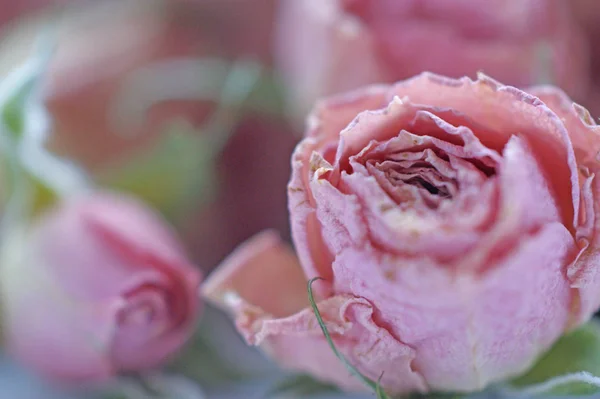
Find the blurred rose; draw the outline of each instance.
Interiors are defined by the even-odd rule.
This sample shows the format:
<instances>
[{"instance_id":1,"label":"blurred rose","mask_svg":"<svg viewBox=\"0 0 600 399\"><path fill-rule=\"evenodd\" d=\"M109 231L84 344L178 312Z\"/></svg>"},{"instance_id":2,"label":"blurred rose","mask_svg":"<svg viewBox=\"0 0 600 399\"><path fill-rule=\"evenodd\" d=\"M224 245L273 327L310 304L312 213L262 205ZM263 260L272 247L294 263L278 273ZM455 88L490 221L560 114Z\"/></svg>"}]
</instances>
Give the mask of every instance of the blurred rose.
<instances>
[{"instance_id":1,"label":"blurred rose","mask_svg":"<svg viewBox=\"0 0 600 399\"><path fill-rule=\"evenodd\" d=\"M588 33L600 33L600 26L597 24L600 19L600 4L595 0L571 0L569 3L573 11L575 18L582 28ZM593 40L599 40L598 36L594 35L589 38Z\"/></svg>"},{"instance_id":2,"label":"blurred rose","mask_svg":"<svg viewBox=\"0 0 600 399\"><path fill-rule=\"evenodd\" d=\"M564 88L571 95L580 98L586 88L588 76L587 65L587 49L578 29L572 24L567 3L560 0L497 0L482 2L462 0L282 0L279 13L276 49L276 61L289 88L292 113L302 119L318 97L354 88L371 83L390 82L407 78L423 71L431 71L456 78L482 71L508 84L519 86L541 83L553 83Z\"/></svg>"},{"instance_id":3,"label":"blurred rose","mask_svg":"<svg viewBox=\"0 0 600 399\"><path fill-rule=\"evenodd\" d=\"M203 121L212 108L211 104L188 100L176 100L155 104L141 125L127 126L128 130L119 129L110 118L112 107L127 84L146 67L183 58L196 58L215 56L228 58L251 57L267 61L273 0L250 2L235 0L194 0L171 2L137 0L122 3L116 2L100 3L92 7L85 7L71 14L58 45L58 50L50 69L46 103L54 118L56 135L52 146L55 150L83 160L86 165L94 167L127 155L135 148L149 144L165 127L165 123L176 117L182 117L197 123ZM216 78L195 74L187 86L195 86L195 80ZM161 76L167 86L169 77ZM150 101L147 97L139 101ZM173 74L181 73L174 69Z\"/></svg>"},{"instance_id":4,"label":"blurred rose","mask_svg":"<svg viewBox=\"0 0 600 399\"><path fill-rule=\"evenodd\" d=\"M143 370L155 367L162 363L186 341L195 326L200 306L198 291L201 276L199 271L189 263L172 231L144 205L130 198L108 194L95 194L69 200L51 211L21 235L16 233L6 241L0 279L2 289L3 325L9 351L19 360L50 378L60 381L77 381L102 380L117 372Z\"/></svg>"},{"instance_id":5,"label":"blurred rose","mask_svg":"<svg viewBox=\"0 0 600 399\"><path fill-rule=\"evenodd\" d=\"M241 242L264 229L273 228L279 231L285 238L289 238L289 218L287 210L286 187L291 170L289 162L296 140L289 127L282 123L251 117L243 121L222 153L217 166L218 192L214 200L192 213L182 225L182 233L189 244L191 254L197 259L205 270L212 269Z\"/></svg>"},{"instance_id":6,"label":"blurred rose","mask_svg":"<svg viewBox=\"0 0 600 399\"><path fill-rule=\"evenodd\" d=\"M159 7L159 3L134 1L121 4L117 2L101 4L89 9L85 8L72 15L58 45L58 50L50 66L46 103L53 118L55 133L52 146L56 151L72 157L89 167L95 168L125 156L143 145L148 145L164 128L165 121L176 116L193 115L202 120L210 110L209 106L188 102L171 103L153 110L142 125L134 126L135 131L124 131L119 129L110 118L111 108L126 83L139 70L155 62L164 61L174 57L198 57L206 54L209 45L202 35L201 27L172 7Z\"/></svg>"},{"instance_id":7,"label":"blurred rose","mask_svg":"<svg viewBox=\"0 0 600 399\"><path fill-rule=\"evenodd\" d=\"M69 0L20 0L18 1L8 1L0 3L0 28L4 28L6 24L22 17L27 14L43 9L54 4L60 4L65 3Z\"/></svg>"},{"instance_id":8,"label":"blurred rose","mask_svg":"<svg viewBox=\"0 0 600 399\"><path fill-rule=\"evenodd\" d=\"M338 348L363 374L375 381L383 374L382 385L391 394L413 391L473 391L523 372L566 331L588 320L600 303L600 235L598 231L600 184L594 177L599 171L600 130L585 111L553 86L531 89L539 98L481 75L477 82L464 77L461 81L427 73L392 86L373 86L320 102L310 117L309 130L292 157L293 173L288 189L292 235L299 259L271 233L264 233L232 255L204 286L205 295L235 312L238 327L250 344L260 345L281 364L353 390L360 387L329 349L306 299L306 279L321 276L327 281L318 285L319 308Z\"/></svg>"},{"instance_id":9,"label":"blurred rose","mask_svg":"<svg viewBox=\"0 0 600 399\"><path fill-rule=\"evenodd\" d=\"M587 98L584 100L584 104L588 107L596 120L600 117L600 2L593 0L573 0L568 2L572 7L576 19L587 35L591 54L590 61L592 81Z\"/></svg>"},{"instance_id":10,"label":"blurred rose","mask_svg":"<svg viewBox=\"0 0 600 399\"><path fill-rule=\"evenodd\" d=\"M61 37L56 56L51 65L46 103L53 117L54 125L51 147L60 154L73 158L94 172L101 172L128 159L139 151L152 148L167 123L180 116L198 126L204 122L213 109L210 103L188 100L163 102L151 107L141 125L131 125L125 131L111 122L110 112L123 88L139 71L158 62L167 62L178 57L201 57L205 55L240 56L248 55L266 59L269 46L271 1L212 0L202 1L189 0L184 7L157 7L155 2L133 1L127 6L115 2L79 12ZM218 160L218 193L210 203L199 203L179 227L191 254L206 269L212 267L244 239L265 228L275 228L283 232L289 231L285 189L290 172L289 157L297 140L286 123L270 117L255 115L243 118ZM189 83L212 78L194 74ZM266 146L277 156L263 157Z\"/></svg>"}]
</instances>

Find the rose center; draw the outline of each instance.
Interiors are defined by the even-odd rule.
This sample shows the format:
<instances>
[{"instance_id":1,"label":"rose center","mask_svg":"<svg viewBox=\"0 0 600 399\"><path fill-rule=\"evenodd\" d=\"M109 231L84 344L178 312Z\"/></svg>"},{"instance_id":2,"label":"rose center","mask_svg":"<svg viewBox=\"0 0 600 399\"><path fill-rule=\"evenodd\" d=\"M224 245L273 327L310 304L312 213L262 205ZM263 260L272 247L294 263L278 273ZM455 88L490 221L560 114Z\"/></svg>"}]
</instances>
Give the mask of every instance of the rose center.
<instances>
[{"instance_id":1,"label":"rose center","mask_svg":"<svg viewBox=\"0 0 600 399\"><path fill-rule=\"evenodd\" d=\"M126 296L128 303L126 307L120 311L117 319L119 330L122 334L127 335L131 333L135 334L152 331L154 333L159 333L168 325L169 315L169 305L166 299L166 293L161 289L157 287L143 287L142 289L133 292Z\"/></svg>"},{"instance_id":2,"label":"rose center","mask_svg":"<svg viewBox=\"0 0 600 399\"><path fill-rule=\"evenodd\" d=\"M451 194L447 190L443 188L439 188L435 186L421 177L419 176L408 180L407 179L406 183L420 187L426 190L433 195L437 195L442 197L451 198Z\"/></svg>"},{"instance_id":3,"label":"rose center","mask_svg":"<svg viewBox=\"0 0 600 399\"><path fill-rule=\"evenodd\" d=\"M449 157L444 152L439 150L426 149L419 152L407 152L388 154L384 157L366 160L365 165L370 174L375 177L380 185L395 202L401 207L413 207L419 203L430 209L438 209L442 203L450 201L457 195L460 185L457 179L457 174L450 164Z\"/></svg>"},{"instance_id":4,"label":"rose center","mask_svg":"<svg viewBox=\"0 0 600 399\"><path fill-rule=\"evenodd\" d=\"M121 314L119 320L119 324L122 326L142 326L147 325L151 323L155 316L155 311L151 304L141 304L133 308L128 309Z\"/></svg>"}]
</instances>

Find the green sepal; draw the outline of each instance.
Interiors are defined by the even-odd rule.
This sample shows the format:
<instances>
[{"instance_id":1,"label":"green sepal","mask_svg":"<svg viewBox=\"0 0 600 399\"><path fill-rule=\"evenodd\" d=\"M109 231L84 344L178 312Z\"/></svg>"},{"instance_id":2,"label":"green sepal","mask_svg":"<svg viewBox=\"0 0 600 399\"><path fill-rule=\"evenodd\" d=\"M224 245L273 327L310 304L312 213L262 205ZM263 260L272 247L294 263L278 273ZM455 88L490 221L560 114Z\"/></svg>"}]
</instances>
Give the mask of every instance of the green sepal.
<instances>
[{"instance_id":1,"label":"green sepal","mask_svg":"<svg viewBox=\"0 0 600 399\"><path fill-rule=\"evenodd\" d=\"M291 398L289 397L306 398L315 395L320 395L340 392L335 386L321 382L307 375L301 374L287 377L276 383L266 392L265 397L272 398Z\"/></svg>"},{"instance_id":2,"label":"green sepal","mask_svg":"<svg viewBox=\"0 0 600 399\"><path fill-rule=\"evenodd\" d=\"M591 377L600 375L600 323L595 320L564 336L545 354L538 360L533 368L524 375L511 382L514 387L525 388L535 385L542 384L555 379L581 372L587 372ZM580 381L570 381L572 382L560 383L552 387L545 393L553 395L588 395L600 392L600 386L592 383Z\"/></svg>"}]
</instances>

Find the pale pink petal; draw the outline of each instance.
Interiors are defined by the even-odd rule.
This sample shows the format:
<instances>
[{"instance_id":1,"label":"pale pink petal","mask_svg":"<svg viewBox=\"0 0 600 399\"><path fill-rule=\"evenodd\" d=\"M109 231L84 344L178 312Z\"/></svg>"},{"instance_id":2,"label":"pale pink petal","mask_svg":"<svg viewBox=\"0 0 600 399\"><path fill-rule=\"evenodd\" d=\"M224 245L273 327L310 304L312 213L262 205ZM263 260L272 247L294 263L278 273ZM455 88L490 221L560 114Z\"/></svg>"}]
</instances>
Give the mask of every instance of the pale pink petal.
<instances>
[{"instance_id":1,"label":"pale pink petal","mask_svg":"<svg viewBox=\"0 0 600 399\"><path fill-rule=\"evenodd\" d=\"M381 383L389 393L423 392L428 388L417 370L413 367L414 351L408 346L391 335L387 329L376 322L373 308L367 300L350 296L335 296L318 303L318 307L336 346L346 359L369 378L375 381L382 375ZM321 380L332 382L345 389L354 391L367 389L346 368L335 356L325 339L312 310L308 308L286 318L276 319L258 309L239 302L232 307L237 313L238 326L251 344L262 346L266 352L286 368L307 373Z\"/></svg>"},{"instance_id":2,"label":"pale pink petal","mask_svg":"<svg viewBox=\"0 0 600 399\"><path fill-rule=\"evenodd\" d=\"M15 251L8 261L3 263L2 284L3 328L9 352L15 356L26 365L32 367L50 377L62 380L103 380L109 378L115 370L110 360L110 347L113 334L116 328L116 314L124 305L123 301L118 297L99 302L89 302L79 298L75 299L60 289L60 285L46 268L36 267L45 260L36 257L37 254L19 247L27 243L15 241L13 236L8 251Z\"/></svg>"},{"instance_id":3,"label":"pale pink petal","mask_svg":"<svg viewBox=\"0 0 600 399\"><path fill-rule=\"evenodd\" d=\"M181 262L184 258L184 250L176 236L175 231L170 228L168 224L154 213L150 212L146 206L142 206L140 202L132 198L123 196L103 194L97 195L92 198L86 198L78 203L76 198L70 207L72 212L77 213L85 220L93 226L104 226L127 242L132 251L157 253L166 260ZM74 210L75 206L79 206L78 211Z\"/></svg>"},{"instance_id":4,"label":"pale pink petal","mask_svg":"<svg viewBox=\"0 0 600 399\"><path fill-rule=\"evenodd\" d=\"M202 292L205 297L220 306L227 306L228 296L234 295L262 309L266 312L276 317L285 317L298 311L308 305L307 283L297 258L291 248L273 231L265 231L251 238L233 252L223 263L204 283L202 287Z\"/></svg>"},{"instance_id":5,"label":"pale pink petal","mask_svg":"<svg viewBox=\"0 0 600 399\"><path fill-rule=\"evenodd\" d=\"M359 21L344 13L337 0L332 1L312 0L303 1L282 0L277 18L277 30L275 46L275 56L281 73L290 87L290 101L297 119L302 119L307 115L315 100L325 93L332 94L356 88L366 84L387 80L383 75L370 34L363 29ZM311 61L306 62L307 55Z\"/></svg>"},{"instance_id":6,"label":"pale pink petal","mask_svg":"<svg viewBox=\"0 0 600 399\"><path fill-rule=\"evenodd\" d=\"M600 151L600 128L589 113L585 108L575 103L561 90L552 86L537 86L528 88L528 92L536 96L541 100L555 113L561 118L567 130L573 146L578 163L583 164L590 168L597 164L600 166L597 156Z\"/></svg>"},{"instance_id":7,"label":"pale pink petal","mask_svg":"<svg viewBox=\"0 0 600 399\"><path fill-rule=\"evenodd\" d=\"M170 231L167 224L149 212L146 207L133 199L111 194L100 194L90 197L74 198L45 217L36 230L35 237L41 250L46 256L46 262L62 288L71 295L89 299L119 296L128 289L147 283L162 285L169 284L173 276L189 285L197 285L201 277L200 271L190 266L178 241L174 232ZM77 242L77 246L73 247L73 242ZM62 237L58 241L55 237Z\"/></svg>"},{"instance_id":8,"label":"pale pink petal","mask_svg":"<svg viewBox=\"0 0 600 399\"><path fill-rule=\"evenodd\" d=\"M393 20L380 16L368 30L375 33L382 46L382 62L398 80L420 73L425 70L456 78L481 71L505 83L519 87L535 84L555 84L563 87L571 94L580 98L585 94L589 80L588 56L585 39L579 29L567 18L568 12L560 1L521 1L499 2L494 6L478 7L466 2L461 5L451 2L439 2L434 6L431 1L425 1L420 14L406 15ZM488 10L488 15L478 17L470 14L476 14ZM544 23L546 27L534 26L535 22ZM431 19L421 18L428 11ZM494 21L494 16L505 21Z\"/></svg>"},{"instance_id":9,"label":"pale pink petal","mask_svg":"<svg viewBox=\"0 0 600 399\"><path fill-rule=\"evenodd\" d=\"M557 84L579 99L587 95L590 78L588 45L581 30L572 20L567 2L559 0L496 0L480 4L467 0L444 1L440 0L289 0L283 2L277 25L276 65L282 70L284 81L289 88L293 111L301 118L306 114L308 104L320 97L374 83L387 83L408 78L423 71L429 71L456 78L473 75L481 71L513 86L521 87L536 84Z\"/></svg>"},{"instance_id":10,"label":"pale pink petal","mask_svg":"<svg viewBox=\"0 0 600 399\"><path fill-rule=\"evenodd\" d=\"M501 256L508 248L512 248L520 242L523 237L536 231L541 227L549 223L560 222L560 216L555 199L550 191L546 177L540 168L532 154L532 150L520 136L512 136L504 150L502 163L498 169L500 197L498 207L498 213L494 222L486 232L482 234L473 252L466 254L457 261L457 267L465 269L474 268L480 270L489 268L502 267L496 263L496 257ZM576 241L572 238L573 246Z\"/></svg>"},{"instance_id":11,"label":"pale pink petal","mask_svg":"<svg viewBox=\"0 0 600 399\"><path fill-rule=\"evenodd\" d=\"M551 87L535 87L530 90L549 106L563 121L571 138L579 166L581 190L581 216L578 224L576 237L580 248L580 252L575 262L569 267L567 274L580 297L578 307L574 309L576 324L586 321L600 306L600 237L600 203L600 182L597 177L600 170L600 128L591 117L587 110L575 103L561 90Z\"/></svg>"},{"instance_id":12,"label":"pale pink petal","mask_svg":"<svg viewBox=\"0 0 600 399\"><path fill-rule=\"evenodd\" d=\"M390 333L417 351L413 368L421 373L431 389L464 391L481 389L489 383L518 374L528 367L553 341L561 335L569 320L570 303L570 287L564 276L564 265L574 249L572 237L562 225L556 223L544 226L538 233L523 239L518 247L505 253L503 258L497 259L498 265L483 275L468 274L456 275L452 269L444 268L423 254L417 257L397 256L369 247L359 249L350 248L338 255L334 263L335 289L337 293L351 293L369 300L379 311L379 322L390 327Z\"/></svg>"},{"instance_id":13,"label":"pale pink petal","mask_svg":"<svg viewBox=\"0 0 600 399\"><path fill-rule=\"evenodd\" d=\"M255 237L235 251L215 274L208 279L203 288L205 295L234 314L238 328L249 344L260 345L281 365L297 371L307 372L319 379L335 383L349 390L362 390L366 389L345 367L330 349L311 309L307 307L308 297L306 281L294 256L273 232L265 232ZM319 304L319 308L338 347L350 361L376 381L383 371L383 383L394 392L422 391L426 387L417 372L412 369L413 351L390 335L384 327L378 325L373 318L374 309L367 301L349 296L331 297Z\"/></svg>"},{"instance_id":14,"label":"pale pink petal","mask_svg":"<svg viewBox=\"0 0 600 399\"><path fill-rule=\"evenodd\" d=\"M561 223L549 223L537 231L523 237L514 249L501 254L496 267L483 275L477 287L473 317L471 326L472 336L477 337L474 355L483 381L498 381L521 374L532 366L543 353L547 351L572 323L572 310L576 307L577 298L565 277L565 266L571 260L576 248L571 235Z\"/></svg>"},{"instance_id":15,"label":"pale pink petal","mask_svg":"<svg viewBox=\"0 0 600 399\"><path fill-rule=\"evenodd\" d=\"M288 206L290 214L291 231L298 257L303 268L309 278L319 276L327 279L331 277L330 267L331 261L331 255L328 250L323 244L321 238L321 226L315 215L315 203L308 182L310 177L308 168L311 168L310 157L314 154L313 150L316 146L316 138L307 138L297 146L292 157L292 175L287 189L288 195Z\"/></svg>"},{"instance_id":16,"label":"pale pink petal","mask_svg":"<svg viewBox=\"0 0 600 399\"><path fill-rule=\"evenodd\" d=\"M296 148L292 157L292 174L288 189L288 193L292 235L300 262L309 277L319 276L325 278L331 277L330 269L331 255L320 239L320 224L314 212L314 200L308 183L311 177L312 169L317 168L311 161L314 151L319 154L324 162L334 162L339 133L361 110L382 106L387 90L386 86L373 86L368 88L322 101L316 106L314 111L309 118L307 136ZM326 289L324 284L319 286L319 290Z\"/></svg>"}]
</instances>

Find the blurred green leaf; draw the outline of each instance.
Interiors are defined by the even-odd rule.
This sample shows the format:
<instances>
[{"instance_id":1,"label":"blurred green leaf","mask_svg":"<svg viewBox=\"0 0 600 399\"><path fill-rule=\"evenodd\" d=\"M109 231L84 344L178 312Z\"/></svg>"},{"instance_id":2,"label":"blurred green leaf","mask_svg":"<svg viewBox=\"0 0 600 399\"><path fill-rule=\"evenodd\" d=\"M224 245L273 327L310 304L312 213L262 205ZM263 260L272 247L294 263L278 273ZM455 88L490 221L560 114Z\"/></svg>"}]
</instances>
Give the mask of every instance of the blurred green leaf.
<instances>
[{"instance_id":1,"label":"blurred green leaf","mask_svg":"<svg viewBox=\"0 0 600 399\"><path fill-rule=\"evenodd\" d=\"M600 324L596 321L592 321L582 327L562 337L546 354L542 356L533 368L526 374L511 382L514 386L523 388L534 385L543 384L556 378L556 384L552 383L548 385L547 393L555 395L586 395L600 392L600 387L589 380L585 382L585 374L575 374L581 372L588 372L590 377L600 376ZM569 375L573 376L566 378L562 377Z\"/></svg>"},{"instance_id":2,"label":"blurred green leaf","mask_svg":"<svg viewBox=\"0 0 600 399\"><path fill-rule=\"evenodd\" d=\"M142 150L136 155L119 165L115 165L99 176L99 182L115 189L133 193L146 201L172 220L185 215L189 205L194 205L210 197L214 192L216 182L215 169L216 159L232 135L242 115L242 110L261 78L262 67L258 64L246 61L240 61L232 64L227 73L222 77L218 95L213 98L217 103L216 109L202 126L195 128L183 121L171 125L151 148ZM222 73L223 63L201 64L204 69L209 65ZM210 70L203 69L207 74Z\"/></svg>"},{"instance_id":3,"label":"blurred green leaf","mask_svg":"<svg viewBox=\"0 0 600 399\"><path fill-rule=\"evenodd\" d=\"M409 396L410 399L449 399L482 398L490 397L491 398L495 397L491 390L485 390L485 391L474 394L447 393L436 392L424 394L414 394Z\"/></svg>"},{"instance_id":4,"label":"blurred green leaf","mask_svg":"<svg viewBox=\"0 0 600 399\"><path fill-rule=\"evenodd\" d=\"M213 103L219 100L224 84L229 72L229 63L222 59L206 57L207 58L178 58L152 63L133 72L122 85L116 95L109 111L109 118L115 130L126 135L132 131L136 131L135 127L142 125L150 109L158 104L175 100L187 100Z\"/></svg>"},{"instance_id":5,"label":"blurred green leaf","mask_svg":"<svg viewBox=\"0 0 600 399\"><path fill-rule=\"evenodd\" d=\"M165 374L161 372L154 372L150 374L138 374L122 375L109 383L101 386L93 397L99 399L206 399L206 396L199 385L185 377L180 375Z\"/></svg>"},{"instance_id":6,"label":"blurred green leaf","mask_svg":"<svg viewBox=\"0 0 600 399\"><path fill-rule=\"evenodd\" d=\"M3 167L2 191L5 208L3 212L2 225L3 230L11 229L15 223L20 223L30 215L32 207L41 206L48 201L52 195L48 195L52 190L30 174L24 160L28 147L40 145L49 126L40 94L40 84L47 67L52 51L51 40L46 39L39 42L37 47L27 61L3 77L0 83L0 148ZM42 194L38 199L37 193Z\"/></svg>"},{"instance_id":7,"label":"blurred green leaf","mask_svg":"<svg viewBox=\"0 0 600 399\"><path fill-rule=\"evenodd\" d=\"M201 383L211 385L224 385L239 382L249 378L246 374L225 360L219 353L219 348L211 345L211 340L206 338L203 334L197 334L188 344L185 349L169 368L183 373L190 378Z\"/></svg>"},{"instance_id":8,"label":"blurred green leaf","mask_svg":"<svg viewBox=\"0 0 600 399\"><path fill-rule=\"evenodd\" d=\"M130 399L124 393L118 392L106 392L108 393L103 393L96 395L98 398L107 399Z\"/></svg>"},{"instance_id":9,"label":"blurred green leaf","mask_svg":"<svg viewBox=\"0 0 600 399\"><path fill-rule=\"evenodd\" d=\"M25 116L23 111L32 91L35 86L36 80L33 79L25 81L22 87L3 105L1 115L3 121L7 129L7 133L11 135L13 140L20 140L23 134L25 127Z\"/></svg>"},{"instance_id":10,"label":"blurred green leaf","mask_svg":"<svg viewBox=\"0 0 600 399\"><path fill-rule=\"evenodd\" d=\"M335 386L321 382L307 375L300 374L288 377L277 383L265 394L266 397L271 398L277 398L283 396L287 398L292 397L304 398L313 395L340 392Z\"/></svg>"},{"instance_id":11,"label":"blurred green leaf","mask_svg":"<svg viewBox=\"0 0 600 399\"><path fill-rule=\"evenodd\" d=\"M41 83L48 66L54 47L51 37L42 36L33 53L28 60L5 76L0 83L0 118L2 129L2 139L5 151L11 150L15 151L16 146L22 142L27 141L39 143L45 136L48 125L47 117L42 100Z\"/></svg>"},{"instance_id":12,"label":"blurred green leaf","mask_svg":"<svg viewBox=\"0 0 600 399\"><path fill-rule=\"evenodd\" d=\"M32 198L31 211L33 216L37 216L54 204L59 199L59 195L47 185L39 179L34 176L31 176L32 182Z\"/></svg>"},{"instance_id":13,"label":"blurred green leaf","mask_svg":"<svg viewBox=\"0 0 600 399\"><path fill-rule=\"evenodd\" d=\"M247 102L246 101L245 110L246 112L263 114L276 117L284 114L284 97L282 84L273 73L263 73L260 80L252 91Z\"/></svg>"},{"instance_id":14,"label":"blurred green leaf","mask_svg":"<svg viewBox=\"0 0 600 399\"><path fill-rule=\"evenodd\" d=\"M150 149L143 149L122 164L113 165L98 176L99 183L115 189L133 193L160 211L168 217L173 218L177 217L179 212L183 212L188 204L209 198L213 191L215 177L214 172L214 156L216 151L209 138L185 123L179 123L171 126L167 130Z\"/></svg>"},{"instance_id":15,"label":"blurred green leaf","mask_svg":"<svg viewBox=\"0 0 600 399\"><path fill-rule=\"evenodd\" d=\"M204 387L211 387L226 386L251 379L264 377L268 373L263 368L265 360L261 357L257 359L256 352L248 347L242 340L227 316L218 310L206 305L193 337L189 341L186 346L168 367L169 372L182 374L194 380ZM263 365L259 364L262 359Z\"/></svg>"},{"instance_id":16,"label":"blurred green leaf","mask_svg":"<svg viewBox=\"0 0 600 399\"><path fill-rule=\"evenodd\" d=\"M147 114L155 105L175 100L195 101L235 108L236 114L257 113L277 116L283 114L283 86L273 73L266 71L262 65L251 59L240 59L231 63L222 59L206 57L208 58L181 58L153 63L134 72L125 82L116 95L109 112L109 118L116 131L125 133L135 131L135 126L140 126L147 117Z\"/></svg>"},{"instance_id":17,"label":"blurred green leaf","mask_svg":"<svg viewBox=\"0 0 600 399\"><path fill-rule=\"evenodd\" d=\"M37 213L49 206L60 196L75 189L87 188L87 180L81 170L68 162L54 156L45 149L44 144L50 129L50 119L42 99L42 82L54 49L54 37L51 31L47 30L42 32L37 46L27 61L5 76L0 83L0 155L4 167L2 183L6 203L2 222L5 229L15 223L21 223L33 214Z\"/></svg>"}]
</instances>

